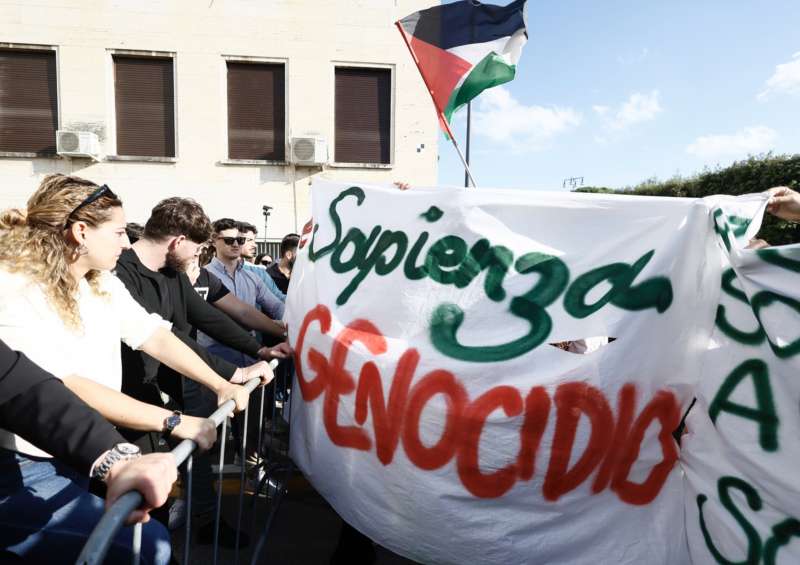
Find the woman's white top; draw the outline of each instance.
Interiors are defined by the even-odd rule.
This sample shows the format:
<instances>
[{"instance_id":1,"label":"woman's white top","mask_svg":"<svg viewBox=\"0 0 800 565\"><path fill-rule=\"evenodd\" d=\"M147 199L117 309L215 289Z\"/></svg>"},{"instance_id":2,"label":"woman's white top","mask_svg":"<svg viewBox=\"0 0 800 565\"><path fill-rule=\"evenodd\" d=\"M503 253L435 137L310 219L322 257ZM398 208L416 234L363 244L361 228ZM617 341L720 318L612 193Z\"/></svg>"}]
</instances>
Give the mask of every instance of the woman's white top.
<instances>
[{"instance_id":1,"label":"woman's white top","mask_svg":"<svg viewBox=\"0 0 800 565\"><path fill-rule=\"evenodd\" d=\"M133 349L138 349L161 327L168 329L172 326L156 314L149 314L132 297L121 281L110 272L102 273L99 286L107 295L95 295L85 278L80 281L77 301L82 322L80 331L68 328L47 298L42 288L25 275L8 272L0 267L0 338L12 349L23 353L35 363L58 378L74 375L93 380L117 391L121 389L122 378L121 355L121 340ZM47 453L8 431L0 429L0 447L39 457L50 457Z\"/></svg>"}]
</instances>

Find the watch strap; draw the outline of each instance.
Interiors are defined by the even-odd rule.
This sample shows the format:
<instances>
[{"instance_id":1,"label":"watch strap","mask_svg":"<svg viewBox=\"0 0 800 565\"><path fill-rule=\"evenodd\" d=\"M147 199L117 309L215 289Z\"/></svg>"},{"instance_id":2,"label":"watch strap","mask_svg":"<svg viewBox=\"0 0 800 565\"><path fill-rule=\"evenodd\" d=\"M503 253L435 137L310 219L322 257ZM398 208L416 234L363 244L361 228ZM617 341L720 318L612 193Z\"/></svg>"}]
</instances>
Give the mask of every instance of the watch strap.
<instances>
[{"instance_id":1,"label":"watch strap","mask_svg":"<svg viewBox=\"0 0 800 565\"><path fill-rule=\"evenodd\" d=\"M106 454L94 468L91 475L95 479L105 481L113 465L120 461L135 459L141 456L141 452L137 446L125 443L127 444L117 444L110 450Z\"/></svg>"}]
</instances>

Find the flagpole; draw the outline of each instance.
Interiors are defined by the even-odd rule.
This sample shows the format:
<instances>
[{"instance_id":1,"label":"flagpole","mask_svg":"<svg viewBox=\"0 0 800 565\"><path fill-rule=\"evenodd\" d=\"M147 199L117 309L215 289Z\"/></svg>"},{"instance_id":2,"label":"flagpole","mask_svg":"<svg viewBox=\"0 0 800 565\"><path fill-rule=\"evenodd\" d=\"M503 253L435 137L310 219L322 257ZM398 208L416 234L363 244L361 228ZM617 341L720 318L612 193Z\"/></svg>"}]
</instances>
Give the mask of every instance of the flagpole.
<instances>
[{"instance_id":1,"label":"flagpole","mask_svg":"<svg viewBox=\"0 0 800 565\"><path fill-rule=\"evenodd\" d=\"M473 187L478 187L472 175L467 162L458 145L455 137L445 117L436 105L436 101L433 97L433 92L425 76L420 67L419 62L399 21L394 23L398 29L421 76L425 85L429 92L434 103L440 122L444 127L454 146L465 169L466 176L472 184Z\"/></svg>"},{"instance_id":2,"label":"flagpole","mask_svg":"<svg viewBox=\"0 0 800 565\"><path fill-rule=\"evenodd\" d=\"M440 114L440 122L445 128L449 137L455 148L465 170L465 177L469 179L473 187L477 188L477 185L472 174L467 161L465 159L448 122L443 115ZM465 181L465 187L468 187L467 183ZM423 77L423 81L425 79L421 72L420 73Z\"/></svg>"},{"instance_id":3,"label":"flagpole","mask_svg":"<svg viewBox=\"0 0 800 565\"><path fill-rule=\"evenodd\" d=\"M469 178L468 171L468 167L470 160L470 151L471 129L471 100L467 105L467 117L466 140L466 148L465 171L464 186L468 188L468 182Z\"/></svg>"},{"instance_id":4,"label":"flagpole","mask_svg":"<svg viewBox=\"0 0 800 565\"><path fill-rule=\"evenodd\" d=\"M467 103L466 145L466 158L464 162L465 166L465 174L464 185L466 189L468 186L467 178L472 176L469 173L470 152L471 138L471 99ZM475 43L475 37L476 33L475 26L475 10L470 10L470 31L471 43ZM479 5L481 3L474 0L471 2L473 8ZM474 179L473 181L473 186L475 186Z\"/></svg>"},{"instance_id":5,"label":"flagpole","mask_svg":"<svg viewBox=\"0 0 800 565\"><path fill-rule=\"evenodd\" d=\"M465 169L465 187L468 187L466 180L468 179L471 183L474 188L477 188L477 185L471 172L468 164L463 155L454 135L450 132L448 127L450 138L460 158Z\"/></svg>"}]
</instances>

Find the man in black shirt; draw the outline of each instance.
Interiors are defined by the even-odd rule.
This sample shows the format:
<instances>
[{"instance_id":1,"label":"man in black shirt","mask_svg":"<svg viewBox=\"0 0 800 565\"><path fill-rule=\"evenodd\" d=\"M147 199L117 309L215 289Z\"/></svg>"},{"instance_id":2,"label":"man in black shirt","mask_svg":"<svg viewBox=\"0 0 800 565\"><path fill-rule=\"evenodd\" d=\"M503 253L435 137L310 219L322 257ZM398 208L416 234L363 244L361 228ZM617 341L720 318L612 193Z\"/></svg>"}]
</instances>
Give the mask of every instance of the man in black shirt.
<instances>
[{"instance_id":1,"label":"man in black shirt","mask_svg":"<svg viewBox=\"0 0 800 565\"><path fill-rule=\"evenodd\" d=\"M201 206L195 200L173 197L161 201L154 208L145 226L142 238L120 255L115 274L125 285L135 300L149 312L155 312L172 324L172 332L191 348L211 367L223 377L234 382L242 382L263 374L273 375L265 360L248 367L239 368L201 347L191 335L193 327L234 349L263 360L288 357L291 351L285 344L271 348L263 347L254 337L223 313L206 302L194 289L185 271L211 233L211 225ZM123 345L122 355L123 373L122 391L134 397L158 405L164 405L166 401L194 416L207 416L213 408L202 402L202 391L167 367L142 352L133 350ZM193 491L194 513L202 517L197 531L199 541L204 544L213 538L213 523L209 519L215 503L210 478L210 462L207 457L196 461L196 479ZM125 435L148 451L160 450L159 435L125 430ZM233 546L236 534L223 520L220 530L220 543L224 546ZM244 547L248 544L247 536L241 533L239 546ZM283 327L275 324L275 331L282 333Z\"/></svg>"},{"instance_id":2,"label":"man in black shirt","mask_svg":"<svg viewBox=\"0 0 800 565\"><path fill-rule=\"evenodd\" d=\"M199 204L190 199L176 198L165 199L155 207L145 227L143 237L120 255L115 272L137 302L149 312L155 312L172 324L172 331L220 375L235 382L243 382L263 373L272 374L266 362L259 362L249 367L239 368L220 358L209 353L190 336L191 328L195 327L231 347L244 352L253 357L267 360L287 357L284 348L264 348L247 332L223 313L211 306L195 292L184 270L211 232L210 223ZM122 390L135 398L158 405L164 405L163 393L180 405L183 393L180 376L145 353L122 346L123 381ZM141 438L143 434L138 434L133 439ZM151 443L157 439L151 436Z\"/></svg>"},{"instance_id":3,"label":"man in black shirt","mask_svg":"<svg viewBox=\"0 0 800 565\"><path fill-rule=\"evenodd\" d=\"M212 304L230 294L230 292L215 275L211 274L204 267L199 267L196 281L191 281L195 290L203 299Z\"/></svg>"},{"instance_id":4,"label":"man in black shirt","mask_svg":"<svg viewBox=\"0 0 800 565\"><path fill-rule=\"evenodd\" d=\"M267 272L274 281L279 289L285 294L287 293L292 269L296 258L298 245L300 238L298 234L288 234L282 239L280 247L280 259L272 264L267 268Z\"/></svg>"}]
</instances>

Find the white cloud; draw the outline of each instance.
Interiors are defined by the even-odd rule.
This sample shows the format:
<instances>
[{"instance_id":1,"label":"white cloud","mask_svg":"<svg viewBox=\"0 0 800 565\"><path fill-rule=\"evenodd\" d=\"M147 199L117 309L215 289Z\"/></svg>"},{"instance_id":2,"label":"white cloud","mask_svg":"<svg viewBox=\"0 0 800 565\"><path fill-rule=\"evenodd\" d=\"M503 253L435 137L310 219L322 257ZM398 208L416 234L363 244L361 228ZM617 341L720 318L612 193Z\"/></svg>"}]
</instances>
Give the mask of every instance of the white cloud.
<instances>
[{"instance_id":1,"label":"white cloud","mask_svg":"<svg viewBox=\"0 0 800 565\"><path fill-rule=\"evenodd\" d=\"M593 111L600 116L605 116L608 112L610 109L610 107L602 105L593 105L592 108Z\"/></svg>"},{"instance_id":2,"label":"white cloud","mask_svg":"<svg viewBox=\"0 0 800 565\"><path fill-rule=\"evenodd\" d=\"M772 149L778 136L777 132L765 126L755 126L745 128L733 134L721 134L700 136L686 148L687 153L703 158L714 158L730 156L743 157L749 154L757 154Z\"/></svg>"},{"instance_id":3,"label":"white cloud","mask_svg":"<svg viewBox=\"0 0 800 565\"><path fill-rule=\"evenodd\" d=\"M571 108L547 107L535 105L527 106L516 100L506 88L500 86L485 91L477 100L477 108L474 114L474 126L477 134L485 137L498 144L507 145L517 151L531 151L540 149L553 137L580 125L582 118L580 113Z\"/></svg>"},{"instance_id":4,"label":"white cloud","mask_svg":"<svg viewBox=\"0 0 800 565\"><path fill-rule=\"evenodd\" d=\"M772 95L781 93L794 94L800 94L800 51L792 55L792 60L786 63L777 65L773 74L767 81L765 87L757 96L758 100L765 101Z\"/></svg>"},{"instance_id":5,"label":"white cloud","mask_svg":"<svg viewBox=\"0 0 800 565\"><path fill-rule=\"evenodd\" d=\"M659 113L663 111L659 101L660 95L658 90L654 90L649 93L634 92L625 103L624 102L615 114L613 118L608 121L608 127L618 130L627 128L635 124L653 120Z\"/></svg>"}]
</instances>

